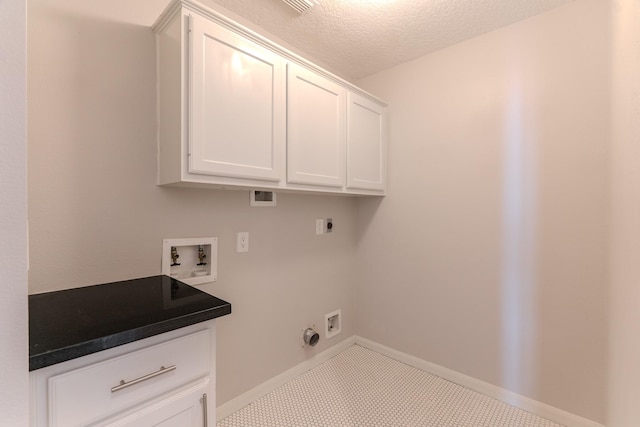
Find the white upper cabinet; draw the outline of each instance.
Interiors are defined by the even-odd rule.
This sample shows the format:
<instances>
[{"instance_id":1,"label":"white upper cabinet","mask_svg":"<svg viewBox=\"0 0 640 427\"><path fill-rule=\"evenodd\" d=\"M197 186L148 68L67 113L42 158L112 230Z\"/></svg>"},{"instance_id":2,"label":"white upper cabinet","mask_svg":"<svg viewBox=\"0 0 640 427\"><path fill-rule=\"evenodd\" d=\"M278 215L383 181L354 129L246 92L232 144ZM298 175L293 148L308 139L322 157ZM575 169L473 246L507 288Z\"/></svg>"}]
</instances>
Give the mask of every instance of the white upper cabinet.
<instances>
[{"instance_id":1,"label":"white upper cabinet","mask_svg":"<svg viewBox=\"0 0 640 427\"><path fill-rule=\"evenodd\" d=\"M283 164L282 148L285 140L284 118L285 108L285 62L281 57L199 15L191 14L190 18L190 103L189 108L191 124L189 128L189 173L277 181L281 179Z\"/></svg>"},{"instance_id":2,"label":"white upper cabinet","mask_svg":"<svg viewBox=\"0 0 640 427\"><path fill-rule=\"evenodd\" d=\"M287 182L292 183L339 187L343 187L345 182L345 164L344 159L346 135L346 90L339 85L321 76L295 64L289 63L287 69Z\"/></svg>"},{"instance_id":3,"label":"white upper cabinet","mask_svg":"<svg viewBox=\"0 0 640 427\"><path fill-rule=\"evenodd\" d=\"M208 8L192 0L174 0L154 25L157 43L158 111L158 185L302 191L360 195L385 195L385 105L372 96Z\"/></svg>"},{"instance_id":4,"label":"white upper cabinet","mask_svg":"<svg viewBox=\"0 0 640 427\"><path fill-rule=\"evenodd\" d=\"M385 107L353 92L348 94L348 111L347 166L347 188L352 189L375 190L384 191L386 184L386 120Z\"/></svg>"}]
</instances>

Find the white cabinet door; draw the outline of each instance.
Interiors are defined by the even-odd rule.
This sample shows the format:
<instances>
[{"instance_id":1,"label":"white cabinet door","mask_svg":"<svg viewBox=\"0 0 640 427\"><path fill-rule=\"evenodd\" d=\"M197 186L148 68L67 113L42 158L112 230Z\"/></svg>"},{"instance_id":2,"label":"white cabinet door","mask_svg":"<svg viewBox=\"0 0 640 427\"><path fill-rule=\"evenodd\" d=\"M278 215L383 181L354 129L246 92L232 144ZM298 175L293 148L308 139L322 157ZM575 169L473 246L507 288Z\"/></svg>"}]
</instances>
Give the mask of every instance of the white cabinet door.
<instances>
[{"instance_id":1,"label":"white cabinet door","mask_svg":"<svg viewBox=\"0 0 640 427\"><path fill-rule=\"evenodd\" d=\"M165 399L141 409L129 415L114 421L104 424L104 427L199 427L206 426L205 419L205 406L208 400L206 393L208 386L207 384L200 384L179 393L174 394ZM215 420L208 416L209 425L215 425Z\"/></svg>"},{"instance_id":2,"label":"white cabinet door","mask_svg":"<svg viewBox=\"0 0 640 427\"><path fill-rule=\"evenodd\" d=\"M190 81L189 136L189 173L274 181L279 181L283 178L285 153L285 97L286 85L285 62L280 56L199 15L190 14L190 29L189 74Z\"/></svg>"},{"instance_id":3,"label":"white cabinet door","mask_svg":"<svg viewBox=\"0 0 640 427\"><path fill-rule=\"evenodd\" d=\"M347 151L347 188L352 189L377 190L384 191L386 183L386 115L384 107L368 99L353 93L348 94L348 128Z\"/></svg>"},{"instance_id":4,"label":"white cabinet door","mask_svg":"<svg viewBox=\"0 0 640 427\"><path fill-rule=\"evenodd\" d=\"M335 187L343 187L345 182L346 101L346 89L321 76L297 65L289 63L287 69L287 179L288 183L317 185Z\"/></svg>"}]
</instances>

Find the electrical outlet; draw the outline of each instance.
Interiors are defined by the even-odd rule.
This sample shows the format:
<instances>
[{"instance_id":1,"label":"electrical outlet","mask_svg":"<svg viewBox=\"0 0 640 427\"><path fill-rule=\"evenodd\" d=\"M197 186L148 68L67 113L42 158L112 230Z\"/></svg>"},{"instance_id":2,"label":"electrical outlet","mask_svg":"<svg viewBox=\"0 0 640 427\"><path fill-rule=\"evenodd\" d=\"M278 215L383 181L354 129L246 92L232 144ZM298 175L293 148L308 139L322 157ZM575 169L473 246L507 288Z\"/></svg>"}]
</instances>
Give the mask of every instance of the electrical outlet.
<instances>
[{"instance_id":1,"label":"electrical outlet","mask_svg":"<svg viewBox=\"0 0 640 427\"><path fill-rule=\"evenodd\" d=\"M237 252L239 253L248 252L249 250L249 232L238 232L237 235Z\"/></svg>"},{"instance_id":2,"label":"electrical outlet","mask_svg":"<svg viewBox=\"0 0 640 427\"><path fill-rule=\"evenodd\" d=\"M316 219L316 235L322 235L324 232L324 220L322 219Z\"/></svg>"},{"instance_id":3,"label":"electrical outlet","mask_svg":"<svg viewBox=\"0 0 640 427\"><path fill-rule=\"evenodd\" d=\"M333 229L333 222L332 218L327 218L325 222L325 233L331 233Z\"/></svg>"}]
</instances>

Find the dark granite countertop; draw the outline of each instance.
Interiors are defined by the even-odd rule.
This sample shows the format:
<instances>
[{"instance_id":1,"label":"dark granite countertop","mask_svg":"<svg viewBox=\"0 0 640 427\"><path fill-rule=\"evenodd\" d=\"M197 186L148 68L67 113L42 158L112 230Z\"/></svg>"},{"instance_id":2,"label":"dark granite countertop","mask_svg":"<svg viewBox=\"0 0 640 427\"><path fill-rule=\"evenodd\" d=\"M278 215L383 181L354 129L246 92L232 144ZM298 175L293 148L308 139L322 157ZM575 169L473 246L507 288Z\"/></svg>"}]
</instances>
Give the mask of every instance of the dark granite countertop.
<instances>
[{"instance_id":1,"label":"dark granite countertop","mask_svg":"<svg viewBox=\"0 0 640 427\"><path fill-rule=\"evenodd\" d=\"M187 326L226 315L231 313L231 304L167 276L154 276L145 278L33 295L29 295L29 371L34 370Z\"/></svg>"}]
</instances>

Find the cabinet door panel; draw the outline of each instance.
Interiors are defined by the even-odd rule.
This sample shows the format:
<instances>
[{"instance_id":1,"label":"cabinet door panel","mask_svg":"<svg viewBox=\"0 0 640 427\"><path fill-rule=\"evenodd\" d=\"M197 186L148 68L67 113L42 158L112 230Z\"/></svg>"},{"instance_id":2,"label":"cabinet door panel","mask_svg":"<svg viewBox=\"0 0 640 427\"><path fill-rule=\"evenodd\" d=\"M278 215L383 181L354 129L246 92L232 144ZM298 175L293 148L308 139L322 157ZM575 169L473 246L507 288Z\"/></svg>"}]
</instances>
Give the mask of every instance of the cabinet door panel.
<instances>
[{"instance_id":1,"label":"cabinet door panel","mask_svg":"<svg viewBox=\"0 0 640 427\"><path fill-rule=\"evenodd\" d=\"M278 181L282 178L285 137L285 64L281 57L238 35L197 15L191 15L190 56L191 98L189 113L190 124L189 143L189 173Z\"/></svg>"},{"instance_id":2,"label":"cabinet door panel","mask_svg":"<svg viewBox=\"0 0 640 427\"><path fill-rule=\"evenodd\" d=\"M288 123L287 146L287 179L289 183L307 184L340 187L344 186L344 173L346 129L345 125L346 113L346 97L344 88L314 73L293 64L287 64L287 115Z\"/></svg>"},{"instance_id":3,"label":"cabinet door panel","mask_svg":"<svg viewBox=\"0 0 640 427\"><path fill-rule=\"evenodd\" d=\"M204 416L203 405L206 400L203 400L203 395L208 391L208 382L204 382L196 385L179 393L174 394L156 403L140 409L128 415L117 420L100 425L104 427L200 427L204 425ZM210 426L216 421L210 418Z\"/></svg>"},{"instance_id":4,"label":"cabinet door panel","mask_svg":"<svg viewBox=\"0 0 640 427\"><path fill-rule=\"evenodd\" d=\"M347 187L353 189L384 190L385 186L386 164L386 120L384 107L358 95L351 93L348 96L348 128L347 151Z\"/></svg>"}]
</instances>

